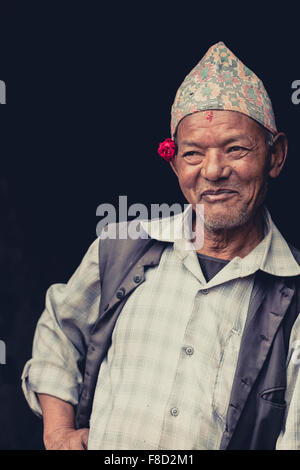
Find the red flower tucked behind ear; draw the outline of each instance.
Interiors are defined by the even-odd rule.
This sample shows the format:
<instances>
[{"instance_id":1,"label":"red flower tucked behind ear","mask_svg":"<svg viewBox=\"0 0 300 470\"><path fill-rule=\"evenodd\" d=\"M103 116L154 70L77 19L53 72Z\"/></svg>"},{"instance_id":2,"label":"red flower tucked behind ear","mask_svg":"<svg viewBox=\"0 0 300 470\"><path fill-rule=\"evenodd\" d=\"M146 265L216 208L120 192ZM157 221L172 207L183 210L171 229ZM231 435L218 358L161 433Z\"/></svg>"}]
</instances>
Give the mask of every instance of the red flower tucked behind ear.
<instances>
[{"instance_id":1,"label":"red flower tucked behind ear","mask_svg":"<svg viewBox=\"0 0 300 470\"><path fill-rule=\"evenodd\" d=\"M171 138L167 138L165 141L159 144L158 151L159 155L167 161L169 162L169 161L173 160L175 153L176 147L175 143Z\"/></svg>"}]
</instances>

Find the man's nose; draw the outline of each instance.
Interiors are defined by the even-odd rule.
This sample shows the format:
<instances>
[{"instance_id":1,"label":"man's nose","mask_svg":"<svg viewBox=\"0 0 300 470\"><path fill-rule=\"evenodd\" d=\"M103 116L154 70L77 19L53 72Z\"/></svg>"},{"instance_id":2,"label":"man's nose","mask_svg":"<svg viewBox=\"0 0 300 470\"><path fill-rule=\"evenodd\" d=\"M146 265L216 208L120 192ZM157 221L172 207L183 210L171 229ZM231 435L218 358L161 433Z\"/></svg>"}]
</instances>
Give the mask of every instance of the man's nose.
<instances>
[{"instance_id":1,"label":"man's nose","mask_svg":"<svg viewBox=\"0 0 300 470\"><path fill-rule=\"evenodd\" d=\"M222 178L228 178L231 173L231 168L226 161L225 156L221 152L216 149L210 149L206 154L203 163L202 167L201 174L206 180L216 181Z\"/></svg>"}]
</instances>

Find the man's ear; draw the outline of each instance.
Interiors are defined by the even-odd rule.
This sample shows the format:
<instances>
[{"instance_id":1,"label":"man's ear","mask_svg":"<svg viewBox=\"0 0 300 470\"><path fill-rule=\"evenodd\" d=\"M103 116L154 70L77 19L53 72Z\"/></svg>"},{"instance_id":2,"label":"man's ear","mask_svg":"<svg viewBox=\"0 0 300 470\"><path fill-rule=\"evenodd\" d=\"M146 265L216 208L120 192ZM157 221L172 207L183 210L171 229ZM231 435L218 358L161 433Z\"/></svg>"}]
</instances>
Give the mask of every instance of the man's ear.
<instances>
[{"instance_id":1,"label":"man's ear","mask_svg":"<svg viewBox=\"0 0 300 470\"><path fill-rule=\"evenodd\" d=\"M274 138L274 142L272 147L270 150L269 177L274 178L278 177L283 167L286 160L288 149L288 141L286 136L283 132L279 132Z\"/></svg>"},{"instance_id":2,"label":"man's ear","mask_svg":"<svg viewBox=\"0 0 300 470\"><path fill-rule=\"evenodd\" d=\"M172 161L170 161L170 165L173 170L178 178L178 174L176 166L176 155Z\"/></svg>"}]
</instances>

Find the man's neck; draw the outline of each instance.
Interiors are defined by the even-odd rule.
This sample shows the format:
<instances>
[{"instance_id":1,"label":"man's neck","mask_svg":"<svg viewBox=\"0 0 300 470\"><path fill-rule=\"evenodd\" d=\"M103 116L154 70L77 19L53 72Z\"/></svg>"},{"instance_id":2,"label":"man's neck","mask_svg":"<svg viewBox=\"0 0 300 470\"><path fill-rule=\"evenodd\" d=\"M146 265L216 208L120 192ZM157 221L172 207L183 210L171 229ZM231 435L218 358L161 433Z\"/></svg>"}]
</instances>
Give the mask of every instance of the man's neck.
<instances>
[{"instance_id":1,"label":"man's neck","mask_svg":"<svg viewBox=\"0 0 300 470\"><path fill-rule=\"evenodd\" d=\"M263 216L261 211L259 211L254 218L250 220L243 225L235 228L216 231L209 231L204 228L204 240L203 247L196 252L218 258L230 260L237 256L243 258L257 246L263 238L264 235L263 230Z\"/></svg>"}]
</instances>

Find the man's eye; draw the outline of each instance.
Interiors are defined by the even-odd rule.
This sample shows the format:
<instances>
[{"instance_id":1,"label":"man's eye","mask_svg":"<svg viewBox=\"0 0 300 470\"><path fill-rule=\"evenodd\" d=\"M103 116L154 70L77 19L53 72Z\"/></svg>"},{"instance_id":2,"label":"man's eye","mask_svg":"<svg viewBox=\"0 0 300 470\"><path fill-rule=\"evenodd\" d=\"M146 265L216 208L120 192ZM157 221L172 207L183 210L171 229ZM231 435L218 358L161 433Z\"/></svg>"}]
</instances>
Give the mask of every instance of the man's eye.
<instances>
[{"instance_id":1,"label":"man's eye","mask_svg":"<svg viewBox=\"0 0 300 470\"><path fill-rule=\"evenodd\" d=\"M231 152L240 151L246 151L247 149L243 147L239 146L233 146L229 148L230 153Z\"/></svg>"},{"instance_id":2,"label":"man's eye","mask_svg":"<svg viewBox=\"0 0 300 470\"><path fill-rule=\"evenodd\" d=\"M183 154L183 157L186 162L190 164L196 164L201 163L203 159L203 155L197 151L188 151Z\"/></svg>"},{"instance_id":3,"label":"man's eye","mask_svg":"<svg viewBox=\"0 0 300 470\"><path fill-rule=\"evenodd\" d=\"M183 154L183 157L201 158L202 156L199 152L195 151L188 151Z\"/></svg>"},{"instance_id":4,"label":"man's eye","mask_svg":"<svg viewBox=\"0 0 300 470\"><path fill-rule=\"evenodd\" d=\"M194 151L191 151L184 153L183 157L184 155L184 157L187 156L192 156L196 154L196 152Z\"/></svg>"}]
</instances>

